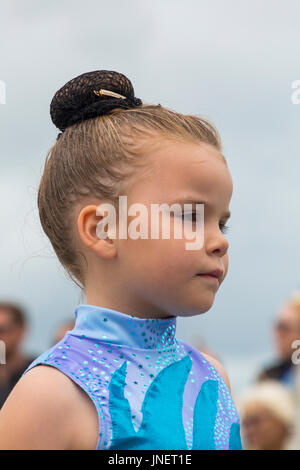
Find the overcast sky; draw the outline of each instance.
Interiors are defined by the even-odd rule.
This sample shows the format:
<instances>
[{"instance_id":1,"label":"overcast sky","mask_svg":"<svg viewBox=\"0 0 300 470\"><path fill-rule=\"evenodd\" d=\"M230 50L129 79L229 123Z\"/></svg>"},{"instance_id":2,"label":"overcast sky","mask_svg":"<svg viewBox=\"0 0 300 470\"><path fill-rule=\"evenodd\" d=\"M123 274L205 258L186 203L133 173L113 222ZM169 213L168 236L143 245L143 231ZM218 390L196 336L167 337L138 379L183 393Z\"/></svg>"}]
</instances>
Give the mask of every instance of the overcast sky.
<instances>
[{"instance_id":1,"label":"overcast sky","mask_svg":"<svg viewBox=\"0 0 300 470\"><path fill-rule=\"evenodd\" d=\"M252 374L260 359L269 360L273 353L270 329L275 313L291 292L300 287L299 238L300 221L299 148L300 106L291 103L292 81L299 79L300 34L299 29L300 1L248 0L135 0L107 2L99 0L53 0L47 3L40 0L1 0L0 15L0 79L6 83L6 104L0 104L0 207L1 211L0 278L0 299L15 299L25 306L32 322L24 348L37 354L49 347L55 328L60 321L73 316L76 305L82 301L79 290L66 277L40 227L37 210L36 195L47 151L54 142L58 131L51 122L49 111L50 102L56 90L73 77L85 72L99 69L114 70L124 73L132 80L137 96L148 102L159 103L181 112L199 114L213 121L220 132L234 187L229 224L229 272L217 295L214 307L203 316L177 320L177 335L195 345L201 336L220 355L231 372L233 384L238 388Z\"/></svg>"}]
</instances>

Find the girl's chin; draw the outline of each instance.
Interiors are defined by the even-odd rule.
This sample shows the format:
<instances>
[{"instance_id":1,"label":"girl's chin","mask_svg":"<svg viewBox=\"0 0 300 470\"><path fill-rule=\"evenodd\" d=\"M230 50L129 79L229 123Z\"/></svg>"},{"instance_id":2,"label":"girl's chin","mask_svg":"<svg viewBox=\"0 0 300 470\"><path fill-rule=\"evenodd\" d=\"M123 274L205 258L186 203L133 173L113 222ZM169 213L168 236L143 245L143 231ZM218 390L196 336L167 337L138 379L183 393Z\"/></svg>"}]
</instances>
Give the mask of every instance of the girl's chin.
<instances>
[{"instance_id":1,"label":"girl's chin","mask_svg":"<svg viewBox=\"0 0 300 470\"><path fill-rule=\"evenodd\" d=\"M214 299L215 298L208 300L200 302L196 302L192 305L190 304L179 310L179 312L180 312L178 316L188 317L189 316L193 316L205 313L211 309L213 305Z\"/></svg>"}]
</instances>

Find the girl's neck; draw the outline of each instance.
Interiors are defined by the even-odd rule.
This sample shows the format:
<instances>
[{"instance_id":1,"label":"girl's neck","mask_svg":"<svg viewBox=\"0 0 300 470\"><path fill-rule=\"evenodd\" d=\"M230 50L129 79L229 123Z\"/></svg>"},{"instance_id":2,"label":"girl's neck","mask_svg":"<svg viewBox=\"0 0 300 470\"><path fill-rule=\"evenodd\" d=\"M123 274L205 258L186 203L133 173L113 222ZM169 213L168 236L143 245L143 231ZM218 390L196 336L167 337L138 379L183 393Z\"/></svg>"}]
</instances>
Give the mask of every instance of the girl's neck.
<instances>
[{"instance_id":1,"label":"girl's neck","mask_svg":"<svg viewBox=\"0 0 300 470\"><path fill-rule=\"evenodd\" d=\"M91 305L100 306L98 307L108 308L130 315L134 316L138 318L157 318L164 319L173 317L169 313L159 309L152 305L148 305L144 303L142 303L125 301L116 295L113 299L111 298L105 298L103 295L99 296L99 295L87 290L85 303Z\"/></svg>"}]
</instances>

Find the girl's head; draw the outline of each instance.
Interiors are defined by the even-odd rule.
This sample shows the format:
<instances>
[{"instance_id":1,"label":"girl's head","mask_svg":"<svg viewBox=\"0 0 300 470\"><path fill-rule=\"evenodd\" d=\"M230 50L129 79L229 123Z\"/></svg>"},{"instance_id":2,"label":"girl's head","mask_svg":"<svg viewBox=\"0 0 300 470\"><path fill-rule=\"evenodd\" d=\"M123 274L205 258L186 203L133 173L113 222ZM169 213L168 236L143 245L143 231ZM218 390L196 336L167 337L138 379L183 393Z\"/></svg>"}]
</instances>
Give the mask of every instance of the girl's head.
<instances>
[{"instance_id":1,"label":"girl's head","mask_svg":"<svg viewBox=\"0 0 300 470\"><path fill-rule=\"evenodd\" d=\"M232 190L232 180L225 160L221 152L220 138L215 128L207 121L197 116L184 115L158 105L149 105L136 98L130 81L123 75L115 72L95 71L76 77L57 92L51 103L51 114L53 121L63 132L49 152L39 189L38 202L41 223L59 259L73 280L85 291L88 303L108 307L138 316L166 316L173 315L188 316L205 312L212 306L216 292L228 269L228 242L223 233L228 214ZM175 228L184 224L184 217L170 212L170 236L164 240L161 235L162 221L166 214L160 214L159 239L151 238L151 204L164 204L179 203L183 212L184 204L191 203L195 212L197 203L204 203L204 244L199 250L186 250L186 244L191 239L173 237ZM144 227L148 223L148 238L119 237L119 196L126 196L128 210L127 227L139 218ZM97 235L97 226L103 217L96 210L101 203L112 203L116 209L116 238L110 236L100 239ZM220 282L198 275L216 270L223 270ZM135 213L130 211L135 203L142 204L145 211Z\"/></svg>"}]
</instances>

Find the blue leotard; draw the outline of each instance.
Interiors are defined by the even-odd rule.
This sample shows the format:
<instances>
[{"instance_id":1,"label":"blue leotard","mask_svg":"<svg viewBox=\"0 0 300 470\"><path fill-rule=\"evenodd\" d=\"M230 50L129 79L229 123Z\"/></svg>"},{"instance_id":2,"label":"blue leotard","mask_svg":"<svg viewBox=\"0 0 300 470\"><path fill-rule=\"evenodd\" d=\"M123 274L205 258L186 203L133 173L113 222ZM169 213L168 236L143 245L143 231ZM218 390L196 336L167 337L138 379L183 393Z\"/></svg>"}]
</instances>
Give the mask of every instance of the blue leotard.
<instances>
[{"instance_id":1,"label":"blue leotard","mask_svg":"<svg viewBox=\"0 0 300 470\"><path fill-rule=\"evenodd\" d=\"M63 339L35 359L25 371L23 375L35 365L44 364L56 367L82 388L89 395L97 410L99 421L99 434L97 449L134 449L169 450L224 449L241 450L241 446L239 417L230 393L222 377L216 369L199 351L175 336L176 328L176 316L163 319L142 319L107 308L82 303L75 310L76 321L73 330L68 331Z\"/></svg>"}]
</instances>

